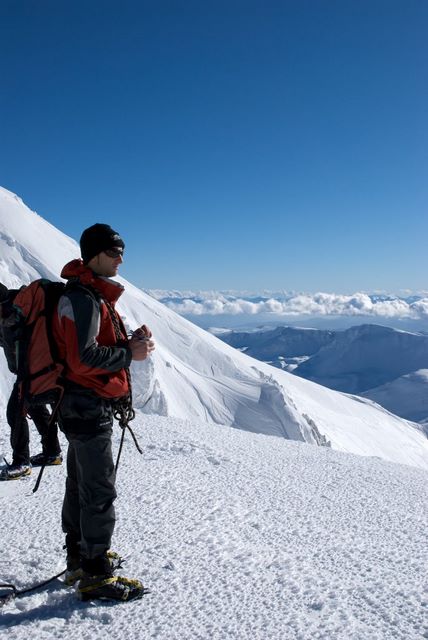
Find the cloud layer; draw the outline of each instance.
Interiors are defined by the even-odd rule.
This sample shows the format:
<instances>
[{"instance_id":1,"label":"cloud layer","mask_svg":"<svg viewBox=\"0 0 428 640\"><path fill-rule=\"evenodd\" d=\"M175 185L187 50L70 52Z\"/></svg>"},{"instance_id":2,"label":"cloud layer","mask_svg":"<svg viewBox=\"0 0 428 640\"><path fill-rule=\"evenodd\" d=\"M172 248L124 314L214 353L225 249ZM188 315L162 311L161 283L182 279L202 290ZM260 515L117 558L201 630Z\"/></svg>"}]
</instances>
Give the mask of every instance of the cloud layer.
<instances>
[{"instance_id":1,"label":"cloud layer","mask_svg":"<svg viewBox=\"0 0 428 640\"><path fill-rule=\"evenodd\" d=\"M243 292L190 292L149 290L148 293L178 313L185 316L218 315L235 315L244 314L248 315L269 314L287 316L346 316L350 317L363 316L370 316L378 318L417 319L428 319L428 292L423 292L417 295L403 297L391 295L368 294L361 292L350 295L323 293L292 293L250 294Z\"/></svg>"}]
</instances>

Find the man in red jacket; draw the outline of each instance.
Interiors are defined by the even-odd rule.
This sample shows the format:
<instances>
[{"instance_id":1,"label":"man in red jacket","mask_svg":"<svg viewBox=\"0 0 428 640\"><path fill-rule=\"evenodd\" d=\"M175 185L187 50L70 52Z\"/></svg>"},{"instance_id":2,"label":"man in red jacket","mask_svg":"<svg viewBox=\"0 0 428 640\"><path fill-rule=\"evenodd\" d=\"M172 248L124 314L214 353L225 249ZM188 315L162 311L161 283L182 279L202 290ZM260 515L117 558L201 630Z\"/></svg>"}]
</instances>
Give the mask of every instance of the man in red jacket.
<instances>
[{"instance_id":1,"label":"man in red jacket","mask_svg":"<svg viewBox=\"0 0 428 640\"><path fill-rule=\"evenodd\" d=\"M69 443L67 458L67 481L62 513L62 526L66 535L67 565L66 581L70 584L77 582L77 594L82 599L100 598L104 599L125 600L141 597L144 591L141 582L113 575L114 565L109 549L115 523L114 501L116 497L114 466L111 447L113 410L119 402L125 407L130 397L130 382L129 367L132 360L145 360L154 349L150 330L144 324L128 339L124 325L115 308L115 304L123 291L122 285L112 279L123 260L124 242L118 233L106 224L96 224L83 231L80 242L82 260L74 260L66 265L60 275L69 281L64 294L60 299L54 323L54 333L59 349L60 356L65 362L65 390L59 411L59 424Z\"/></svg>"}]
</instances>

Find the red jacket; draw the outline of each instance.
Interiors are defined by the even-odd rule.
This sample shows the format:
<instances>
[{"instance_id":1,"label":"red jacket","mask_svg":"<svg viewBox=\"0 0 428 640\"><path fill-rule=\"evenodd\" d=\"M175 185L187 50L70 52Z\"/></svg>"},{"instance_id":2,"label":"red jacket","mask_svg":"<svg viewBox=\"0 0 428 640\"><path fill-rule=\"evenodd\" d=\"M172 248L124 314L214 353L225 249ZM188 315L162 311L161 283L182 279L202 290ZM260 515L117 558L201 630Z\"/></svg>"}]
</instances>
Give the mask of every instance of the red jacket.
<instances>
[{"instance_id":1,"label":"red jacket","mask_svg":"<svg viewBox=\"0 0 428 640\"><path fill-rule=\"evenodd\" d=\"M105 398L116 398L126 395L129 389L125 369L130 366L132 355L123 323L114 306L124 289L120 284L108 278L97 275L80 260L74 260L63 267L61 276L73 283L60 299L53 323L53 329L60 356L66 363L64 374L65 378L85 388L92 390L98 395ZM110 304L117 321L121 338L116 337L113 321L106 303ZM90 287L95 293L85 290L84 286Z\"/></svg>"}]
</instances>

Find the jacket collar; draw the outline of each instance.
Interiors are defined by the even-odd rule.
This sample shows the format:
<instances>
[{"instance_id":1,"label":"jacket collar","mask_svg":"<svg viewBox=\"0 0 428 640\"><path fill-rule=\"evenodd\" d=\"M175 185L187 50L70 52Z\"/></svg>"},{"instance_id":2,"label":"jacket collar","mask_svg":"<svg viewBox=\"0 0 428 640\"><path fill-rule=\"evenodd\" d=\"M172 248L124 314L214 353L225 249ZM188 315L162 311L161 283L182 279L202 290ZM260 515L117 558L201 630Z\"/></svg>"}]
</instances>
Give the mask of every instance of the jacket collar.
<instances>
[{"instance_id":1,"label":"jacket collar","mask_svg":"<svg viewBox=\"0 0 428 640\"><path fill-rule=\"evenodd\" d=\"M96 275L88 266L84 265L82 259L75 259L65 265L62 270L61 277L68 280L76 280L82 284L93 288L99 292L105 300L113 304L117 301L124 291L124 287L119 283L107 277Z\"/></svg>"}]
</instances>

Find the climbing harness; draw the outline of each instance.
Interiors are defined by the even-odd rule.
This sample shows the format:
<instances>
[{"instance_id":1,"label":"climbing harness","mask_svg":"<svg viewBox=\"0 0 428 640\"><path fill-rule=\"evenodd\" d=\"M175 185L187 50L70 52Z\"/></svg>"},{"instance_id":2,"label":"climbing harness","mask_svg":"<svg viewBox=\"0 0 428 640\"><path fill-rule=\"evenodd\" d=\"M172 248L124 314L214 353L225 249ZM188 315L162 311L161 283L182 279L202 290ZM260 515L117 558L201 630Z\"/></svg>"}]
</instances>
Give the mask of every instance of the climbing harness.
<instances>
[{"instance_id":1,"label":"climbing harness","mask_svg":"<svg viewBox=\"0 0 428 640\"><path fill-rule=\"evenodd\" d=\"M132 384L130 371L128 367L125 370L128 386L128 394L114 402L113 407L113 416L118 422L122 430L121 440L115 465L115 473L117 474L118 467L122 452L126 429L128 429L133 439L135 446L140 454L143 453L135 435L129 424L135 417L135 410L133 409L132 392ZM123 341L124 337L121 325L113 307L109 302L104 301L108 310L114 329L116 339L119 343Z\"/></svg>"}]
</instances>

